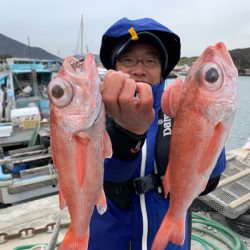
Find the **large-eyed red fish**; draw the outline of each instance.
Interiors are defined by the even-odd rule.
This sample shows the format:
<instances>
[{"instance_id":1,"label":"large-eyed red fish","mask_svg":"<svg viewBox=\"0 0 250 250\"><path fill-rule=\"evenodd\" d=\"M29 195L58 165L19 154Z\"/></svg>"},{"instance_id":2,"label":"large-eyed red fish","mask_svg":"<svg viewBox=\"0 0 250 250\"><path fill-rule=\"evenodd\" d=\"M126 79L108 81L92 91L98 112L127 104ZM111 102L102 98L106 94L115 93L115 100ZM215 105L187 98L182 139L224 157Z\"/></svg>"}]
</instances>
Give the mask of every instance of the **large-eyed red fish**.
<instances>
[{"instance_id":1,"label":"large-eyed red fish","mask_svg":"<svg viewBox=\"0 0 250 250\"><path fill-rule=\"evenodd\" d=\"M71 224L59 248L61 250L83 250L88 248L89 232L89 225L95 204L101 215L106 209L106 200L103 188L103 165L104 159L111 156L112 150L110 139L105 129L105 111L100 92L100 80L98 76L95 62L92 54L88 53L83 63L70 56L65 59L61 69L56 78L51 81L48 86L48 94L51 102L50 107L50 116L51 150L52 158L58 174L60 206L62 210L67 204L71 220Z\"/></svg>"},{"instance_id":2,"label":"large-eyed red fish","mask_svg":"<svg viewBox=\"0 0 250 250\"><path fill-rule=\"evenodd\" d=\"M237 70L224 44L218 42L216 45L207 47L191 68L185 80L178 79L172 84L168 85L162 96L162 108L163 112L174 119L170 150L169 161L163 182L165 197L170 192L170 206L157 233L153 243L152 250L160 250L165 249L169 241L179 245L184 243L185 231L185 223L186 213L193 200L204 190L208 181L210 175L225 144L227 138L229 134L236 108L237 86L237 79L238 75Z\"/></svg>"}]
</instances>

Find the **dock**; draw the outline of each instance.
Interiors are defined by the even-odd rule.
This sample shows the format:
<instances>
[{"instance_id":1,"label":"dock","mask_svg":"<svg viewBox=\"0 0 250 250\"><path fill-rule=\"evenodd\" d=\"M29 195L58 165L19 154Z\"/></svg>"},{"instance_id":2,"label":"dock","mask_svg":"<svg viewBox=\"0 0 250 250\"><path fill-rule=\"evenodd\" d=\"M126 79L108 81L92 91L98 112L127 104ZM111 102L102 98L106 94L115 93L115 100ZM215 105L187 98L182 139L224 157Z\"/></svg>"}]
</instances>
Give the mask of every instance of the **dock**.
<instances>
[{"instance_id":1,"label":"dock","mask_svg":"<svg viewBox=\"0 0 250 250\"><path fill-rule=\"evenodd\" d=\"M67 208L63 210L59 210L59 200L57 186L57 176L50 164L38 167L23 169L19 171L17 180L8 179L0 181L0 201L7 205L0 210L0 249L13 250L17 247L28 245L48 244L52 239L58 217L61 221L58 242L61 242L70 223L70 217ZM207 195L197 198L214 210L209 212L200 211L201 214L209 219L217 221L232 231L229 227L226 217L233 219L247 212L250 208L250 150L246 149L235 149L227 153L227 167L223 174L218 186L214 191ZM35 130L28 130L24 131L16 129L14 138L10 138L1 141L1 146L3 151L14 146L20 146L22 148L8 151L8 157L2 157L0 160L0 165L9 164L8 169L13 171L15 166L26 163L40 161L50 158L49 148L39 145L35 145L27 147L34 131ZM220 250L224 250L228 249L225 245L218 241L208 235L198 234L203 238L212 241L218 245ZM238 239L245 243L246 247L250 250L250 238L244 236L234 231L234 233ZM202 250L205 248L193 239L192 242L192 250ZM46 129L40 131L40 136L46 138L48 135ZM193 224L192 232L197 236L197 226ZM202 229L208 226L200 225ZM231 197L229 199L223 197Z\"/></svg>"}]
</instances>

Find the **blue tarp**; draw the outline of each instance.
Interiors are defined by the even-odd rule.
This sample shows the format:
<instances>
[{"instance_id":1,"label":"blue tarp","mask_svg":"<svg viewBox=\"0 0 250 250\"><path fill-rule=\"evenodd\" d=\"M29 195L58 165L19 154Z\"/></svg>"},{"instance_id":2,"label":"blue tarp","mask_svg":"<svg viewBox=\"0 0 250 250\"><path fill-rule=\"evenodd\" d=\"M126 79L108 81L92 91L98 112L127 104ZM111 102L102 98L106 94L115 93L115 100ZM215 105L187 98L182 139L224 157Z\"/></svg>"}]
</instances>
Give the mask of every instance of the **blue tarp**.
<instances>
[{"instance_id":1,"label":"blue tarp","mask_svg":"<svg viewBox=\"0 0 250 250\"><path fill-rule=\"evenodd\" d=\"M23 73L29 73L33 70L34 70L38 73L51 73L51 70L47 68L44 68L44 65L40 64L10 64L9 67L10 71L16 74ZM4 82L5 84L6 79L8 78L8 74L6 73L0 73L0 87Z\"/></svg>"},{"instance_id":2,"label":"blue tarp","mask_svg":"<svg viewBox=\"0 0 250 250\"><path fill-rule=\"evenodd\" d=\"M44 65L40 64L10 64L9 66L11 71L14 73L18 74L19 73L28 73L32 71L33 70L34 70L39 73L50 73L51 71L50 69L44 68Z\"/></svg>"}]
</instances>

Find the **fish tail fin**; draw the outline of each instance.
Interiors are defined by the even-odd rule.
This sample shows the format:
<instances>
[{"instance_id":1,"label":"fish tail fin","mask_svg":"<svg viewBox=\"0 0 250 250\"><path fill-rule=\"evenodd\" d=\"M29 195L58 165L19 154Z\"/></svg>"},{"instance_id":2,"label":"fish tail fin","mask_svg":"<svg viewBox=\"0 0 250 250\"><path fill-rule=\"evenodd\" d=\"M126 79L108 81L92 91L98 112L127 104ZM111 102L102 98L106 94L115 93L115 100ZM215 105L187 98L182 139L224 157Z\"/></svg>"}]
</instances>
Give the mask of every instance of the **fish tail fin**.
<instances>
[{"instance_id":1,"label":"fish tail fin","mask_svg":"<svg viewBox=\"0 0 250 250\"><path fill-rule=\"evenodd\" d=\"M166 215L157 233L153 242L152 249L150 250L164 250L166 247L169 241L170 241L175 244L179 245L183 245L184 241L185 233L184 235L185 225L185 219L181 218L182 219L171 218L167 215Z\"/></svg>"},{"instance_id":2,"label":"fish tail fin","mask_svg":"<svg viewBox=\"0 0 250 250\"><path fill-rule=\"evenodd\" d=\"M72 229L71 227L70 227L67 232L63 240L58 249L59 250L76 250L80 249L82 250L86 250L88 249L89 233L88 231L85 235L76 235Z\"/></svg>"}]
</instances>

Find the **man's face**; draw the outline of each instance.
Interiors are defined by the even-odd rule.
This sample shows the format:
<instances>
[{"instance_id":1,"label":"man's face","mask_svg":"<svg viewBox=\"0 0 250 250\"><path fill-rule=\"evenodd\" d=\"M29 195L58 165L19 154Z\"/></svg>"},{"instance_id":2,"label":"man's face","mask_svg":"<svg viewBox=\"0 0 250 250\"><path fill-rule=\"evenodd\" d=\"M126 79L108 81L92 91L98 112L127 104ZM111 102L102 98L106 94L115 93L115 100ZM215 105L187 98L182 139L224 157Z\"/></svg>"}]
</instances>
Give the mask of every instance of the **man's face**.
<instances>
[{"instance_id":1,"label":"man's face","mask_svg":"<svg viewBox=\"0 0 250 250\"><path fill-rule=\"evenodd\" d=\"M151 85L161 82L162 78L161 73L161 69L160 56L158 50L154 47L150 45L144 44L131 44L121 56L117 59L115 67L116 71L121 71L125 73L130 75L131 78L138 82L145 82ZM144 60L143 62L140 60Z\"/></svg>"}]
</instances>

